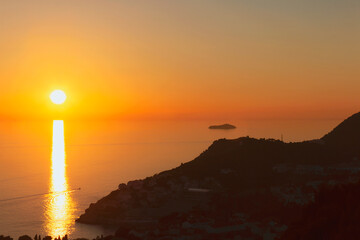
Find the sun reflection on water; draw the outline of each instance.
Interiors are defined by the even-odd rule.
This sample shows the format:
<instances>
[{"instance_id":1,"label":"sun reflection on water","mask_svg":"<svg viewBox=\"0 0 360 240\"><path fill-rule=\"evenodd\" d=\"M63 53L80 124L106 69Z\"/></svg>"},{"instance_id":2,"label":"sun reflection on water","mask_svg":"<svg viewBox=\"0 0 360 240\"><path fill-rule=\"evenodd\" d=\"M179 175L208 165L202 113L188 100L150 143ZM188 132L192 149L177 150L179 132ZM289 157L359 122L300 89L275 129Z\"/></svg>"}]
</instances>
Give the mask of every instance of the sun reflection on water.
<instances>
[{"instance_id":1,"label":"sun reflection on water","mask_svg":"<svg viewBox=\"0 0 360 240\"><path fill-rule=\"evenodd\" d=\"M74 203L71 197L66 174L66 154L65 150L64 127L64 122L61 120L54 120L53 127L52 158L51 179L48 199L45 213L46 219L45 229L48 235L55 237L71 233L73 229L74 219Z\"/></svg>"}]
</instances>

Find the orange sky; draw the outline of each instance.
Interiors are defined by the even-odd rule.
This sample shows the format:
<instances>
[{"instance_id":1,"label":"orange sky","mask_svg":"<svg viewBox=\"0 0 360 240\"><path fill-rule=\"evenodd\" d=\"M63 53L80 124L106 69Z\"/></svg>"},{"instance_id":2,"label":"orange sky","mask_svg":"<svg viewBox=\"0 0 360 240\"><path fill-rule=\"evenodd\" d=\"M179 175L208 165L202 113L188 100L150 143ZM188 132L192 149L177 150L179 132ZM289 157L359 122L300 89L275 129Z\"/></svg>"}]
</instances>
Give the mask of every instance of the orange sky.
<instances>
[{"instance_id":1,"label":"orange sky","mask_svg":"<svg viewBox=\"0 0 360 240\"><path fill-rule=\"evenodd\" d=\"M209 0L161 1L127 1L57 0L51 1L21 0L17 1L5 0L0 3L0 116L4 119L92 118L101 119L236 119L342 118L360 110L360 4L357 0L331 1L327 0L311 1L266 0L222 1ZM68 101L62 106L56 106L51 103L48 96L53 89L62 89L68 94Z\"/></svg>"}]
</instances>

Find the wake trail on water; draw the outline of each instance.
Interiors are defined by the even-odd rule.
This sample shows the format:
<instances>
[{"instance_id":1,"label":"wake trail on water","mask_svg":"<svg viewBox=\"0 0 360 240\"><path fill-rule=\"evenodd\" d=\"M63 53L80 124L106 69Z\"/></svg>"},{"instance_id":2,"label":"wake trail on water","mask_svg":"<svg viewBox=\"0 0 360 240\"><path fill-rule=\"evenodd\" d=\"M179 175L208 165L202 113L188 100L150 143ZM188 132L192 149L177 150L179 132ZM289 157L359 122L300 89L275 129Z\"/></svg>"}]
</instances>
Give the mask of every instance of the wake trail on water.
<instances>
[{"instance_id":1,"label":"wake trail on water","mask_svg":"<svg viewBox=\"0 0 360 240\"><path fill-rule=\"evenodd\" d=\"M69 193L82 190L80 189L82 188L78 188L74 189L65 191L57 192L51 192L36 194L22 196L10 198L4 199L0 199L0 202L4 202L16 200L30 198L39 196L54 195L59 195L65 193Z\"/></svg>"}]
</instances>

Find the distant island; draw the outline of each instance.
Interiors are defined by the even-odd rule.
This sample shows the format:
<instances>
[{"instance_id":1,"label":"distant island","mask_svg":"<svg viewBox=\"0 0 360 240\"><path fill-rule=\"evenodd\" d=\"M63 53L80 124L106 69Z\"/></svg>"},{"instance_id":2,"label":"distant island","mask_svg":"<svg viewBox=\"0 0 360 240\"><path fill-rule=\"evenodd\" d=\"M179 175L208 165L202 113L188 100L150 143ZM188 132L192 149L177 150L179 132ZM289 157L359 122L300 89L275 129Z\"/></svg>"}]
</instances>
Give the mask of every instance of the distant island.
<instances>
[{"instance_id":1,"label":"distant island","mask_svg":"<svg viewBox=\"0 0 360 240\"><path fill-rule=\"evenodd\" d=\"M287 143L273 139L243 137L236 139L218 139L206 150L193 160L170 170L142 179L120 184L119 188L90 206L76 221L88 224L113 225L118 227L115 237L125 239L142 239L147 240L162 239L252 239L352 239L348 236L359 236L360 223L356 221L360 208L358 204L360 198L360 112L343 121L332 131L319 139L301 142ZM344 236L338 238L332 236Z\"/></svg>"},{"instance_id":2,"label":"distant island","mask_svg":"<svg viewBox=\"0 0 360 240\"><path fill-rule=\"evenodd\" d=\"M235 129L236 127L236 126L229 124L223 124L221 125L213 125L209 126L209 129L222 129L226 130L231 129Z\"/></svg>"}]
</instances>

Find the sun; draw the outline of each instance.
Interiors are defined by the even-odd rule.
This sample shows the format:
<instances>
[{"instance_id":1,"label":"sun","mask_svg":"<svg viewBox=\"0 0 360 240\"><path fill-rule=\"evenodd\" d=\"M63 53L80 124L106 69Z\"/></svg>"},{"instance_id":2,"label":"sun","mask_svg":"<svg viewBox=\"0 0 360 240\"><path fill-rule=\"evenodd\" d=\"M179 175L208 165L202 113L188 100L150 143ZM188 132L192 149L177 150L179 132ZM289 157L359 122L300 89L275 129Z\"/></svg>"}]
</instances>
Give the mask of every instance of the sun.
<instances>
[{"instance_id":1,"label":"sun","mask_svg":"<svg viewBox=\"0 0 360 240\"><path fill-rule=\"evenodd\" d=\"M61 90L54 90L50 95L50 97L51 101L55 104L63 104L65 101L67 97L66 96L65 92Z\"/></svg>"}]
</instances>

